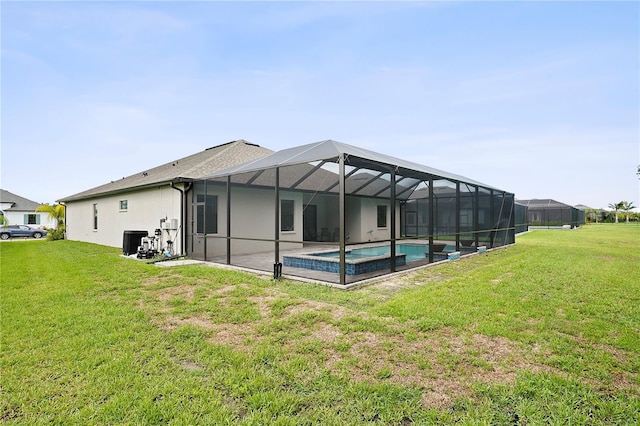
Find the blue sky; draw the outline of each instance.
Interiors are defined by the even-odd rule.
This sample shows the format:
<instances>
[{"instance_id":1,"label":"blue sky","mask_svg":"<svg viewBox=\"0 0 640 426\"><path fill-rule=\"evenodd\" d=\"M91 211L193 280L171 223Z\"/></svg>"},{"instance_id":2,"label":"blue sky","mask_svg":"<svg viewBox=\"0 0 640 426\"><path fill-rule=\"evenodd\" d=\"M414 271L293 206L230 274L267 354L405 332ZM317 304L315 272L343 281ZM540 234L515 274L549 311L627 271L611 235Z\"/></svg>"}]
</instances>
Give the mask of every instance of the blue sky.
<instances>
[{"instance_id":1,"label":"blue sky","mask_svg":"<svg viewBox=\"0 0 640 426\"><path fill-rule=\"evenodd\" d=\"M11 2L1 2L1 70L2 166L0 187L35 201L49 202L239 138L276 150L330 138L455 173L516 193L517 199L552 198L572 205L585 204L598 209L624 199L640 205L640 183L635 173L640 160L640 2L629 2Z\"/></svg>"}]
</instances>

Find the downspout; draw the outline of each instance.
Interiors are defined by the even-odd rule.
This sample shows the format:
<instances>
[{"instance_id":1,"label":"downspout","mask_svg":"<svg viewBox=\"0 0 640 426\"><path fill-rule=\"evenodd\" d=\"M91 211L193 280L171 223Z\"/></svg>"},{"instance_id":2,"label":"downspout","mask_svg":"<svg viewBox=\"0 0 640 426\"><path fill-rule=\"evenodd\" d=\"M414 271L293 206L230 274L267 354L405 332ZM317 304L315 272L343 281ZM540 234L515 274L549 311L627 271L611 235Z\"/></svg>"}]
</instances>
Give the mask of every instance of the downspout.
<instances>
[{"instance_id":1,"label":"downspout","mask_svg":"<svg viewBox=\"0 0 640 426\"><path fill-rule=\"evenodd\" d=\"M180 234L181 244L181 252L179 256L184 256L186 253L185 246L186 248L186 229L184 219L186 216L186 210L187 208L186 203L186 199L185 195L191 188L193 184L192 182L188 182L185 189L182 189L176 186L173 181L169 183L172 188L180 192L180 202L181 206L180 213L180 224L181 230Z\"/></svg>"}]
</instances>

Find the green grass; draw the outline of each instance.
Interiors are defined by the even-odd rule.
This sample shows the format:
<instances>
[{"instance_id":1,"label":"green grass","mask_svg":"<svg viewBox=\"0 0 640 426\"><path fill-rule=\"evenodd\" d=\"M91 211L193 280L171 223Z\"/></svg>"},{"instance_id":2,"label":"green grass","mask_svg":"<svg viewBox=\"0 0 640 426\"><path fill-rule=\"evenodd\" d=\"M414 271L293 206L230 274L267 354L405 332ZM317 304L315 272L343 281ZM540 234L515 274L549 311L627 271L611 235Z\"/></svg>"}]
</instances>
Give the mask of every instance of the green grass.
<instances>
[{"instance_id":1,"label":"green grass","mask_svg":"<svg viewBox=\"0 0 640 426\"><path fill-rule=\"evenodd\" d=\"M1 308L0 419L5 424L293 424L496 424L635 424L640 423L640 225L590 225L575 231L537 231L518 237L516 246L431 267L393 280L346 292L322 286L266 279L243 273L202 266L163 268L120 257L118 249L70 241L1 242L0 247Z\"/></svg>"}]
</instances>

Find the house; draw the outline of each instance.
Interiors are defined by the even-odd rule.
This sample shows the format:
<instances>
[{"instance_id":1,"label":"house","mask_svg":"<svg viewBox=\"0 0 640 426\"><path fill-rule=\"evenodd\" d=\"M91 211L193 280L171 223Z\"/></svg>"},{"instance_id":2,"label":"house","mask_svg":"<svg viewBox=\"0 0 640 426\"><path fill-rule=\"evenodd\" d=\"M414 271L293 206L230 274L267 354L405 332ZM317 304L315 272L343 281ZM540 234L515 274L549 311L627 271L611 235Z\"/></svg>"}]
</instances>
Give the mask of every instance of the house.
<instances>
[{"instance_id":1,"label":"house","mask_svg":"<svg viewBox=\"0 0 640 426\"><path fill-rule=\"evenodd\" d=\"M161 248L171 246L174 254L183 254L195 259L272 273L276 278L282 274L345 286L388 273L512 244L515 240L515 211L513 194L462 176L331 140L302 145L276 152L240 140L208 149L202 152L60 200L66 205L67 238L124 248L127 234L140 232L158 236Z\"/></svg>"},{"instance_id":2,"label":"house","mask_svg":"<svg viewBox=\"0 0 640 426\"><path fill-rule=\"evenodd\" d=\"M55 228L57 224L55 220L49 218L49 214L42 212L36 212L36 210L41 204L30 200L0 188L0 207L8 223L14 225L26 225L37 228Z\"/></svg>"},{"instance_id":3,"label":"house","mask_svg":"<svg viewBox=\"0 0 640 426\"><path fill-rule=\"evenodd\" d=\"M272 267L275 278L281 274L323 281L343 286L368 278L515 243L515 211L513 194L465 177L331 140L327 140L283 150L241 165L216 172L194 183L192 189L195 203L187 220L191 237L189 252L192 258L269 272Z\"/></svg>"},{"instance_id":4,"label":"house","mask_svg":"<svg viewBox=\"0 0 640 426\"><path fill-rule=\"evenodd\" d=\"M570 205L551 199L531 199L529 200L516 200L516 202L527 207L529 227L534 228L538 227L547 228L566 227L575 228L585 223L585 212L578 209Z\"/></svg>"},{"instance_id":5,"label":"house","mask_svg":"<svg viewBox=\"0 0 640 426\"><path fill-rule=\"evenodd\" d=\"M195 200L191 199L193 182L219 170L250 161L272 153L267 149L243 140L237 140L207 149L203 151L76 194L57 200L66 206L66 239L81 241L116 247L123 247L125 233L131 231L146 232L150 235L158 234L159 249L171 246L171 250L174 255L186 254L186 219Z\"/></svg>"},{"instance_id":6,"label":"house","mask_svg":"<svg viewBox=\"0 0 640 426\"><path fill-rule=\"evenodd\" d=\"M573 206L582 212L585 216L585 222L599 222L603 221L605 212L601 209L596 209L586 205L580 204Z\"/></svg>"}]
</instances>

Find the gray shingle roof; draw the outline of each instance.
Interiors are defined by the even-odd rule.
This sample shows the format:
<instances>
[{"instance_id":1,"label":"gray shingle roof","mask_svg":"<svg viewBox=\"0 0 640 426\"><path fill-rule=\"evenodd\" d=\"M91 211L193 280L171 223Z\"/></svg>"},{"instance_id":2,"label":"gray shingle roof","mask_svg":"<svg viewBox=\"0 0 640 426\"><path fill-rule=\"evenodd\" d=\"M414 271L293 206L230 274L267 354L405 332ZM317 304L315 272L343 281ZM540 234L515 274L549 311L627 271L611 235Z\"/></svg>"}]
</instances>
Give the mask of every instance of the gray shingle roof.
<instances>
[{"instance_id":1,"label":"gray shingle roof","mask_svg":"<svg viewBox=\"0 0 640 426\"><path fill-rule=\"evenodd\" d=\"M591 207L586 205L580 204L578 204L574 206L574 207L580 210L585 210L583 211L591 210L595 210Z\"/></svg>"},{"instance_id":2,"label":"gray shingle roof","mask_svg":"<svg viewBox=\"0 0 640 426\"><path fill-rule=\"evenodd\" d=\"M118 193L137 188L142 188L158 186L172 182L177 182L202 178L219 170L228 168L269 155L274 152L243 140L238 140L207 149L203 151L162 165L79 193L62 198L58 201L65 202L91 198L112 193Z\"/></svg>"},{"instance_id":3,"label":"gray shingle roof","mask_svg":"<svg viewBox=\"0 0 640 426\"><path fill-rule=\"evenodd\" d=\"M8 203L12 204L9 210L15 211L26 211L33 212L41 204L27 199L0 188L0 203Z\"/></svg>"}]
</instances>

